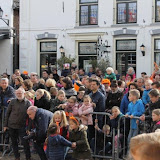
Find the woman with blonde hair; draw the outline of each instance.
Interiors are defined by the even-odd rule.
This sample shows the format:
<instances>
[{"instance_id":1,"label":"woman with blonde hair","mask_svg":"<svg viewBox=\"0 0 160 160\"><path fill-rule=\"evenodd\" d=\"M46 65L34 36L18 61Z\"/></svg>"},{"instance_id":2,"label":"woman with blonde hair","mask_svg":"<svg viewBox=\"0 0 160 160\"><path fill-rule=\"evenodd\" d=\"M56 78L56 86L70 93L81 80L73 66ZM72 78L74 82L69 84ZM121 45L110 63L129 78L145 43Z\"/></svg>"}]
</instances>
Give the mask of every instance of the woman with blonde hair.
<instances>
[{"instance_id":1,"label":"woman with blonde hair","mask_svg":"<svg viewBox=\"0 0 160 160\"><path fill-rule=\"evenodd\" d=\"M142 134L132 138L131 140L130 147L130 153L134 160L159 160L160 158L160 132L154 132L156 133Z\"/></svg>"},{"instance_id":2,"label":"woman with blonde hair","mask_svg":"<svg viewBox=\"0 0 160 160\"><path fill-rule=\"evenodd\" d=\"M51 86L52 87L56 87L56 81L53 79L49 79L51 78L47 79L46 84L45 82L45 86L46 86L48 91L50 91Z\"/></svg>"},{"instance_id":3,"label":"woman with blonde hair","mask_svg":"<svg viewBox=\"0 0 160 160\"><path fill-rule=\"evenodd\" d=\"M44 89L38 89L35 94L36 98L35 96L35 102L34 100L35 103L33 104L39 108L42 108L48 110L50 109L50 101L51 97L49 92Z\"/></svg>"}]
</instances>

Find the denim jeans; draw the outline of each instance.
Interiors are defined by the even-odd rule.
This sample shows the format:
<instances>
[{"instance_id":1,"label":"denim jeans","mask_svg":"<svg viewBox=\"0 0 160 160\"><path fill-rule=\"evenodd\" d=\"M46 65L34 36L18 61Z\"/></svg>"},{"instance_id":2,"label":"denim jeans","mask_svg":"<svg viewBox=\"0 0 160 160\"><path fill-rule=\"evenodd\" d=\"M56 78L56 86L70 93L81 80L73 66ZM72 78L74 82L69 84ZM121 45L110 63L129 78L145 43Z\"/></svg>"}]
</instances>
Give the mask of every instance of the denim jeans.
<instances>
[{"instance_id":1,"label":"denim jeans","mask_svg":"<svg viewBox=\"0 0 160 160\"><path fill-rule=\"evenodd\" d=\"M18 138L20 137L23 147L24 145L24 150L26 158L26 159L30 159L31 156L30 151L30 147L27 139L26 141L23 137L27 135L26 132L25 128L24 127L20 129L17 129L9 128L9 134L11 138L13 150L15 158L19 158L20 157L20 153L18 151Z\"/></svg>"},{"instance_id":2,"label":"denim jeans","mask_svg":"<svg viewBox=\"0 0 160 160\"><path fill-rule=\"evenodd\" d=\"M128 146L130 143L131 138L136 136L137 134L138 136L138 129L130 129L129 135L128 138Z\"/></svg>"}]
</instances>

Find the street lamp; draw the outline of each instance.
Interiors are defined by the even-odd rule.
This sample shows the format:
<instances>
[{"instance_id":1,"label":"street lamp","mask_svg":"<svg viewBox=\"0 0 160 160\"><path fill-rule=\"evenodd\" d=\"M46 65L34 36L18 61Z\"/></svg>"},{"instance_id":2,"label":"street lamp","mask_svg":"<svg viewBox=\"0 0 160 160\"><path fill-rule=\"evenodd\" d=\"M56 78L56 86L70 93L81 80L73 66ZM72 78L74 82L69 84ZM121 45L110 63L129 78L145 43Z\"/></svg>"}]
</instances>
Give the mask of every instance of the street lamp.
<instances>
[{"instance_id":1,"label":"street lamp","mask_svg":"<svg viewBox=\"0 0 160 160\"><path fill-rule=\"evenodd\" d=\"M61 45L59 49L60 49L61 56L64 57L65 55L64 47Z\"/></svg>"},{"instance_id":2,"label":"street lamp","mask_svg":"<svg viewBox=\"0 0 160 160\"><path fill-rule=\"evenodd\" d=\"M9 19L6 19L2 18L3 14L3 11L1 7L0 8L0 19L3 20L9 27Z\"/></svg>"},{"instance_id":3,"label":"street lamp","mask_svg":"<svg viewBox=\"0 0 160 160\"><path fill-rule=\"evenodd\" d=\"M140 47L141 51L143 56L145 56L145 47L143 43Z\"/></svg>"}]
</instances>

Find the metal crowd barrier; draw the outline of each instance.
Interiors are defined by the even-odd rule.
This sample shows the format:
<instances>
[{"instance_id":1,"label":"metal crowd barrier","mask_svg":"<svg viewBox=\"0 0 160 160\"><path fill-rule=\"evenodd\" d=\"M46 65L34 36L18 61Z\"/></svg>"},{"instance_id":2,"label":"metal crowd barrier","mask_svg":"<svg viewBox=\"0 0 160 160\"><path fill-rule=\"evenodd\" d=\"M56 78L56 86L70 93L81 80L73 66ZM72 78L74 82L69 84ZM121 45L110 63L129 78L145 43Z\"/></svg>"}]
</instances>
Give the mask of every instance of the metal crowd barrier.
<instances>
[{"instance_id":1,"label":"metal crowd barrier","mask_svg":"<svg viewBox=\"0 0 160 160\"><path fill-rule=\"evenodd\" d=\"M118 122L118 129L117 134L118 136L117 147L118 145L117 149L117 153L115 159L118 160L119 160L119 154L122 150L123 156L124 158L126 154L126 150L129 149L129 145L127 149L126 142L126 131L125 133L126 129L126 118L130 118L128 119L131 120L130 117L127 117L124 116L120 117L120 118ZM124 127L123 130L123 145L120 151L119 145L120 147L120 136L121 122L123 120L124 120L123 123L124 124L123 127ZM134 116L132 119L140 120L140 117L138 117ZM145 129L145 121L143 122L144 124L144 131ZM139 131L139 124L137 124L138 129ZM128 141L128 136L127 139Z\"/></svg>"},{"instance_id":2,"label":"metal crowd barrier","mask_svg":"<svg viewBox=\"0 0 160 160\"><path fill-rule=\"evenodd\" d=\"M123 160L120 157L120 152L122 152L123 153L122 158L126 157L126 152L127 148L126 143L126 139L128 139L128 137L126 137L126 132L125 134L126 128L126 118L128 117L123 116L119 119L118 123L117 134L117 151L115 148L115 138L116 134L115 136L116 131L115 133L115 128L112 128L111 129L112 147L112 151L110 155L106 155L105 150L106 145L105 143L106 139L106 135L104 133L104 140L103 151L103 155L101 155L97 154L97 131L95 128L95 135L94 140L95 138L94 146L95 144L94 149L94 151L92 155L93 158L116 160ZM108 116L108 119L111 115L111 114L103 112L94 112L90 114L95 115L95 118L98 119L98 116L104 116L103 119L104 117L104 122L103 126L104 125L108 124L106 122ZM120 149L120 133L121 125L121 121L123 121L123 134L122 141L123 139L123 144ZM134 115L133 119L135 119L139 120L141 118L139 117L135 117ZM137 123L137 127L139 127L138 125Z\"/></svg>"},{"instance_id":3,"label":"metal crowd barrier","mask_svg":"<svg viewBox=\"0 0 160 160\"><path fill-rule=\"evenodd\" d=\"M115 159L115 155L114 142L115 133L115 129L114 128L111 132L112 142L112 154L110 155L106 155L105 150L106 145L105 143L106 139L106 135L104 133L104 140L103 151L103 155L98 155L97 152L97 131L95 128L95 136L94 140L95 138L94 147L94 153L92 155L93 158L109 159ZM95 115L95 119L98 119L98 116L104 116L104 120L106 122L102 125L106 125L107 116L108 118L112 115L111 114L103 112L94 112L90 114Z\"/></svg>"},{"instance_id":4,"label":"metal crowd barrier","mask_svg":"<svg viewBox=\"0 0 160 160\"><path fill-rule=\"evenodd\" d=\"M1 106L1 115L0 119L1 117L1 122L2 130L0 132L1 137L1 141L0 146L4 147L3 148L2 157L4 157L10 147L10 152L7 154L10 155L13 151L11 147L11 144L10 143L6 144L5 141L6 139L5 138L4 125L5 115L7 108L6 106Z\"/></svg>"}]
</instances>

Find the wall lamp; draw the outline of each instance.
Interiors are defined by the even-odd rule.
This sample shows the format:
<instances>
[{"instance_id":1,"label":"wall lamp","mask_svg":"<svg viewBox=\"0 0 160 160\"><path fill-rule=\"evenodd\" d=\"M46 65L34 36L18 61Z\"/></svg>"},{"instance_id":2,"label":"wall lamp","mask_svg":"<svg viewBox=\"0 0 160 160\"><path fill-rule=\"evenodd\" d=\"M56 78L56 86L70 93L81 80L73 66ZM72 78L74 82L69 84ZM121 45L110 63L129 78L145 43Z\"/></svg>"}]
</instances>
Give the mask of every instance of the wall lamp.
<instances>
[{"instance_id":1,"label":"wall lamp","mask_svg":"<svg viewBox=\"0 0 160 160\"><path fill-rule=\"evenodd\" d=\"M142 56L145 56L145 47L143 43L140 47L142 54Z\"/></svg>"},{"instance_id":2,"label":"wall lamp","mask_svg":"<svg viewBox=\"0 0 160 160\"><path fill-rule=\"evenodd\" d=\"M65 55L65 51L63 46L61 45L59 49L60 49L61 57L64 57Z\"/></svg>"}]
</instances>

